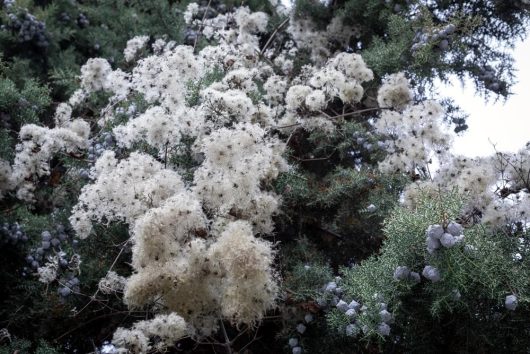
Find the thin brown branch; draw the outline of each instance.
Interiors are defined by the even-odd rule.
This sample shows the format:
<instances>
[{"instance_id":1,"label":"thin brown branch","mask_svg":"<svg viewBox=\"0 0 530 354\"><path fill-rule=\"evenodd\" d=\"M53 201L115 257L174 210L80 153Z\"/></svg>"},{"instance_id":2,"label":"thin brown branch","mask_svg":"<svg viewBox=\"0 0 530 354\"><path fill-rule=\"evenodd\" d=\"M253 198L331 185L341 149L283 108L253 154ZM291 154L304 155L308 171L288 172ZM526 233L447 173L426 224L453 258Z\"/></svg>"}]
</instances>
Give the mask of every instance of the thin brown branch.
<instances>
[{"instance_id":1,"label":"thin brown branch","mask_svg":"<svg viewBox=\"0 0 530 354\"><path fill-rule=\"evenodd\" d=\"M263 56L266 50L278 32L290 19L288 16L280 25L279 24L269 38L264 46L261 50L260 52L260 56Z\"/></svg>"},{"instance_id":2,"label":"thin brown branch","mask_svg":"<svg viewBox=\"0 0 530 354\"><path fill-rule=\"evenodd\" d=\"M202 19L196 36L194 41L193 50L197 49L196 48L196 47L200 33L200 31L201 31L208 12L209 11L212 0L209 0Z\"/></svg>"}]
</instances>

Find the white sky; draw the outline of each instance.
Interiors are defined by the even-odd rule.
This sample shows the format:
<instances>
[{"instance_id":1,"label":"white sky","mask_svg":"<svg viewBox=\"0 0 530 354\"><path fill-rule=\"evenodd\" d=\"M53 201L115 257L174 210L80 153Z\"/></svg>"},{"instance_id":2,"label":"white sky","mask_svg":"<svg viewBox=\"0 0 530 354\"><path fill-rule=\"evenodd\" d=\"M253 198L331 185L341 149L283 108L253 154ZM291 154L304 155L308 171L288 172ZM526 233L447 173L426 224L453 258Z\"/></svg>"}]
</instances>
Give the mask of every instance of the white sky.
<instances>
[{"instance_id":1,"label":"white sky","mask_svg":"<svg viewBox=\"0 0 530 354\"><path fill-rule=\"evenodd\" d=\"M483 97L475 96L475 90L470 82L463 88L458 80L454 80L454 86L441 86L440 93L445 96L452 97L461 108L469 114L468 122L469 129L456 138L453 145L453 152L471 157L491 155L494 151L492 143L494 143L498 151L516 151L525 146L530 139L530 38L517 44L513 54L515 59L517 84L512 87L513 95L505 102L485 102Z\"/></svg>"}]
</instances>

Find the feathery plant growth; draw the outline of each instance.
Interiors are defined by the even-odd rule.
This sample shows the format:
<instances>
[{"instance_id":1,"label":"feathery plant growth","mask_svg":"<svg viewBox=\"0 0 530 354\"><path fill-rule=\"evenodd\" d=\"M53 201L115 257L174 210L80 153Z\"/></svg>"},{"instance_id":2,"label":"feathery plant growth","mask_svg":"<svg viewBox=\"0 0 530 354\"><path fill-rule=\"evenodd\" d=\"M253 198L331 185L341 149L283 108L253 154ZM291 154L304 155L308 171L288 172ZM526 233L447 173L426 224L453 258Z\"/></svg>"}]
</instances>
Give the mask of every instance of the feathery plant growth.
<instances>
[{"instance_id":1,"label":"feathery plant growth","mask_svg":"<svg viewBox=\"0 0 530 354\"><path fill-rule=\"evenodd\" d=\"M434 74L477 72L461 54L471 48L485 52L484 61L502 58L494 47L474 41L485 38L508 40L507 33L521 35L527 9L523 1L488 13L509 27L497 32L478 15L466 14L466 2L352 2L298 2L292 12L276 1L247 3L212 1L184 4L104 1L98 9L90 3L53 2L33 7L22 2L4 1L9 26L2 29L9 59L2 67L0 112L9 116L0 163L0 195L2 199L1 247L6 256L0 280L10 286L2 289L1 350L66 352L98 350L123 353L236 351L310 353L413 351L526 351L528 347L528 234L529 146L516 153L474 159L451 155L452 131L465 123L447 120L446 106L428 98L423 90ZM14 72L34 68L36 58L22 47L46 53L52 68L59 53L69 52L80 66L77 81L66 88L40 71L20 80ZM78 28L63 43L47 16L72 5ZM484 89L505 96L511 78L508 64L501 80L484 79ZM114 25L127 22L126 30L101 34L93 23L105 22L116 11L123 11ZM78 46L83 35L98 39L113 37L95 52ZM441 167L433 172L433 160Z\"/></svg>"}]
</instances>

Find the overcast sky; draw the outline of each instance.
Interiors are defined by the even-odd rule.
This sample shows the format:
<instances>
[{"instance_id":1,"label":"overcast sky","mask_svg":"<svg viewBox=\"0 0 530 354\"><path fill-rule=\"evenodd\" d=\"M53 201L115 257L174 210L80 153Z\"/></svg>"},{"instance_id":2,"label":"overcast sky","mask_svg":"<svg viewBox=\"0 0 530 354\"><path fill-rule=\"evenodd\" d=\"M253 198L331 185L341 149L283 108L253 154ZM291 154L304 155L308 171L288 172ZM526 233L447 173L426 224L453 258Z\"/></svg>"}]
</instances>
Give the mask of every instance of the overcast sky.
<instances>
[{"instance_id":1,"label":"overcast sky","mask_svg":"<svg viewBox=\"0 0 530 354\"><path fill-rule=\"evenodd\" d=\"M463 88L457 79L452 87L441 87L441 95L452 97L470 116L468 120L469 129L456 138L453 147L454 153L470 156L485 156L494 153L492 142L496 145L497 150L504 151L517 151L530 141L530 38L516 46L514 53L517 68L516 77L518 82L512 89L513 94L506 102L486 103L483 97L476 96L473 86L469 83Z\"/></svg>"}]
</instances>

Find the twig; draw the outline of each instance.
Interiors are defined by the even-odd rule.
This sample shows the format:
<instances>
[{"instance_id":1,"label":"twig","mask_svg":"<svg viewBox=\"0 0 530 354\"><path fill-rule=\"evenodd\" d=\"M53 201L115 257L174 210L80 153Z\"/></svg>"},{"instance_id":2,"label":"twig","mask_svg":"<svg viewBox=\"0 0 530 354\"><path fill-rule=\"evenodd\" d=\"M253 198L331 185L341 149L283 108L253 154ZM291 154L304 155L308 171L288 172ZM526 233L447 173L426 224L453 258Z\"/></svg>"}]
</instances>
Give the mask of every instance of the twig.
<instances>
[{"instance_id":1,"label":"twig","mask_svg":"<svg viewBox=\"0 0 530 354\"><path fill-rule=\"evenodd\" d=\"M326 157L317 158L313 158L305 159L294 156L290 156L293 158L301 162L316 161L328 160L336 151L336 150L331 153L331 154Z\"/></svg>"},{"instance_id":2,"label":"twig","mask_svg":"<svg viewBox=\"0 0 530 354\"><path fill-rule=\"evenodd\" d=\"M53 340L55 342L56 342L62 338L73 332L74 332L92 322L99 320L103 318L114 316L120 314L125 314L129 315L133 312L129 311L118 311L120 312L109 313L101 315L97 317L92 318L82 323L78 326L74 328L69 330Z\"/></svg>"},{"instance_id":3,"label":"twig","mask_svg":"<svg viewBox=\"0 0 530 354\"><path fill-rule=\"evenodd\" d=\"M376 108L369 108L356 111L342 114L334 116L331 116L326 113L322 111L319 113L322 113L326 115L328 119L337 119L368 112L375 111L385 110L391 108L378 107ZM283 126L275 126L272 128L277 129L283 129L301 125L301 123L294 123L294 124Z\"/></svg>"},{"instance_id":4,"label":"twig","mask_svg":"<svg viewBox=\"0 0 530 354\"><path fill-rule=\"evenodd\" d=\"M345 238L341 235L337 233L327 229L321 228L323 227L318 227L319 229L336 237L340 239L344 239Z\"/></svg>"},{"instance_id":5,"label":"twig","mask_svg":"<svg viewBox=\"0 0 530 354\"><path fill-rule=\"evenodd\" d=\"M202 29L202 27L206 18L207 13L210 8L211 2L213 0L209 0L209 1L206 8L198 31L194 41L193 50L195 50L198 40L200 33L199 33Z\"/></svg>"},{"instance_id":6,"label":"twig","mask_svg":"<svg viewBox=\"0 0 530 354\"><path fill-rule=\"evenodd\" d=\"M269 38L268 40L260 52L260 56L263 56L265 51L268 47L272 41L275 36L278 32L290 19L288 16L280 25L279 24Z\"/></svg>"},{"instance_id":7,"label":"twig","mask_svg":"<svg viewBox=\"0 0 530 354\"><path fill-rule=\"evenodd\" d=\"M226 349L229 354L232 354L231 343L231 342L227 334L224 324L222 320L220 320L221 327L225 340L225 345L224 345Z\"/></svg>"},{"instance_id":8,"label":"twig","mask_svg":"<svg viewBox=\"0 0 530 354\"><path fill-rule=\"evenodd\" d=\"M93 301L96 301L101 302L101 301L96 299L96 297L99 292L99 287L91 297L90 295L90 300L81 310L77 312L75 316L79 315L82 311L86 309ZM123 252L125 247L127 243L124 243L121 247L120 251L107 271L107 273L111 271L115 265L117 261ZM88 295L81 294L81 295L88 296ZM105 305L106 306L108 307L109 306Z\"/></svg>"}]
</instances>

